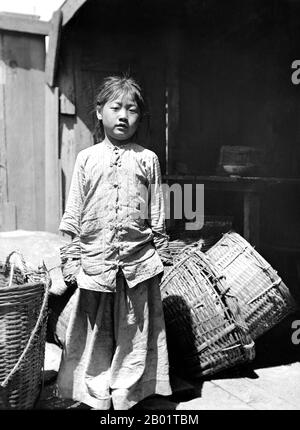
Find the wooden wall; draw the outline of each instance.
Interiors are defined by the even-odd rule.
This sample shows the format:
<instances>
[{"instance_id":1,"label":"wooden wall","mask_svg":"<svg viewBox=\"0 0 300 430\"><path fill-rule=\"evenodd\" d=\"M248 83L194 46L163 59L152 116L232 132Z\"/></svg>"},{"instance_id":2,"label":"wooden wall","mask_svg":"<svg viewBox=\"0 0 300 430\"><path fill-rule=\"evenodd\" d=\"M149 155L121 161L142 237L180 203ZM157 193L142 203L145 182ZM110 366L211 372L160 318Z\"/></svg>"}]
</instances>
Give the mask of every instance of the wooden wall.
<instances>
[{"instance_id":1,"label":"wooden wall","mask_svg":"<svg viewBox=\"0 0 300 430\"><path fill-rule=\"evenodd\" d=\"M0 30L0 74L1 78L0 87L0 158L0 231L18 229L43 230L45 226L45 203L44 199L45 191L44 168L45 159L44 144L44 83L45 49L44 35L30 34Z\"/></svg>"}]
</instances>

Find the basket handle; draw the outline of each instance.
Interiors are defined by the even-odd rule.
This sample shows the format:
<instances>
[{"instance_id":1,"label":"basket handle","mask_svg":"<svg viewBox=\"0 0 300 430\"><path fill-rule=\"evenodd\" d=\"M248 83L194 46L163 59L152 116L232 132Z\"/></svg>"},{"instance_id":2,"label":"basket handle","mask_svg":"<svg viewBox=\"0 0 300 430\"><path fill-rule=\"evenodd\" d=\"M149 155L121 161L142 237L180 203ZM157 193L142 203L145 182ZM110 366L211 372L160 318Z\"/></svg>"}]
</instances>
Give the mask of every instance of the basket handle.
<instances>
[{"instance_id":1,"label":"basket handle","mask_svg":"<svg viewBox=\"0 0 300 430\"><path fill-rule=\"evenodd\" d=\"M7 257L5 263L6 266L11 265L9 279L8 287L10 288L12 283L13 279L14 270L16 265L15 262L12 262L10 261L12 257L14 254L18 256L21 263L21 267L20 268L25 276L27 271L28 271L25 261L24 257L20 252L16 251L12 251Z\"/></svg>"},{"instance_id":2,"label":"basket handle","mask_svg":"<svg viewBox=\"0 0 300 430\"><path fill-rule=\"evenodd\" d=\"M8 375L1 384L0 387L5 388L11 379L18 370L32 344L34 337L36 334L42 321L44 312L46 308L48 299L49 291L49 283L50 282L46 281L45 286L45 290L43 302L41 307L39 316L36 322L36 324L30 336L26 346L23 352L20 356L17 362L13 368Z\"/></svg>"},{"instance_id":3,"label":"basket handle","mask_svg":"<svg viewBox=\"0 0 300 430\"><path fill-rule=\"evenodd\" d=\"M14 250L7 256L5 264L9 264L10 262L11 257L15 254L19 257L22 264L22 269L25 273L28 269L23 255L21 252Z\"/></svg>"}]
</instances>

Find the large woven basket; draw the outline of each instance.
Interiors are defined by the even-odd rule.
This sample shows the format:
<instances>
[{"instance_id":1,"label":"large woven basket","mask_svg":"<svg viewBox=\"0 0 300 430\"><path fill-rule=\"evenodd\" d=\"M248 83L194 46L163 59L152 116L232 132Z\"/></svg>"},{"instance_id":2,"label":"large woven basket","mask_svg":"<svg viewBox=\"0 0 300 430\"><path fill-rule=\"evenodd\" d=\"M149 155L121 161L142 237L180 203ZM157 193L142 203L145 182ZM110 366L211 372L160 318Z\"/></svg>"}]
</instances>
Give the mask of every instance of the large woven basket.
<instances>
[{"instance_id":1,"label":"large woven basket","mask_svg":"<svg viewBox=\"0 0 300 430\"><path fill-rule=\"evenodd\" d=\"M277 324L291 312L296 309L296 305L286 286L275 270L269 264L245 239L235 232L229 232L224 235L222 239L209 250L208 249L207 255L223 276L228 286L230 293L236 297L250 331L252 338L255 339Z\"/></svg>"},{"instance_id":2,"label":"large woven basket","mask_svg":"<svg viewBox=\"0 0 300 430\"><path fill-rule=\"evenodd\" d=\"M50 281L45 271L41 270L24 272L8 262L0 263L0 409L29 409L33 408L41 390L43 379L43 374L47 313L47 304Z\"/></svg>"},{"instance_id":3,"label":"large woven basket","mask_svg":"<svg viewBox=\"0 0 300 430\"><path fill-rule=\"evenodd\" d=\"M217 272L203 253L196 248L188 253L166 273L161 284L161 289L165 318L170 361L171 366L183 369L194 376L203 376L210 375L233 366L253 359L255 354L254 349L254 343L248 334L247 327L239 312L235 299L226 294L226 286Z\"/></svg>"},{"instance_id":4,"label":"large woven basket","mask_svg":"<svg viewBox=\"0 0 300 430\"><path fill-rule=\"evenodd\" d=\"M206 216L205 219L204 225L201 230L192 231L190 230L185 230L185 223L179 223L169 231L169 235L170 239L169 244L170 251L174 260L181 259L183 253L188 252L194 247L198 247L202 252L206 252L211 247L221 238L224 233L230 231L232 228L233 218L228 216L227 217L221 216Z\"/></svg>"},{"instance_id":5,"label":"large woven basket","mask_svg":"<svg viewBox=\"0 0 300 430\"><path fill-rule=\"evenodd\" d=\"M203 242L201 239L197 241L187 238L185 239L178 239L169 241L169 249L174 261L180 260L184 254L197 247L201 250Z\"/></svg>"}]
</instances>

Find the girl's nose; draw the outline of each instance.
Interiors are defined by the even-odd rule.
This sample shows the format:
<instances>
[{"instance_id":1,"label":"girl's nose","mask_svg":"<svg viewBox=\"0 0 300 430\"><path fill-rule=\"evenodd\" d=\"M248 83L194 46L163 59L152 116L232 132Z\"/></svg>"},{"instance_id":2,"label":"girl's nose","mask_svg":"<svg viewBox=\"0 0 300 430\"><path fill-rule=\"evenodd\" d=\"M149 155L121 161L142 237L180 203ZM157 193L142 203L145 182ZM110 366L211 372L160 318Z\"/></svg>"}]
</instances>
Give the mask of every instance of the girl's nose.
<instances>
[{"instance_id":1,"label":"girl's nose","mask_svg":"<svg viewBox=\"0 0 300 430\"><path fill-rule=\"evenodd\" d=\"M125 109L121 109L119 112L119 119L122 120L127 120L128 118L127 110Z\"/></svg>"}]
</instances>

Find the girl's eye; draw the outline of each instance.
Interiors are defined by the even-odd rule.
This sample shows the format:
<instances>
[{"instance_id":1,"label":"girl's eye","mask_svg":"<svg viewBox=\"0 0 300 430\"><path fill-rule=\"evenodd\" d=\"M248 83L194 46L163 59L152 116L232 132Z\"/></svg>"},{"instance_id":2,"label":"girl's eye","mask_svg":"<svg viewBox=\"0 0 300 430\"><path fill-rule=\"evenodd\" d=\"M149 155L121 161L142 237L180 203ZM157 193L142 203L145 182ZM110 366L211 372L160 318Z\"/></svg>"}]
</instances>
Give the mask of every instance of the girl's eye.
<instances>
[{"instance_id":1,"label":"girl's eye","mask_svg":"<svg viewBox=\"0 0 300 430\"><path fill-rule=\"evenodd\" d=\"M111 109L115 111L117 111L119 108L116 106L112 106Z\"/></svg>"}]
</instances>

